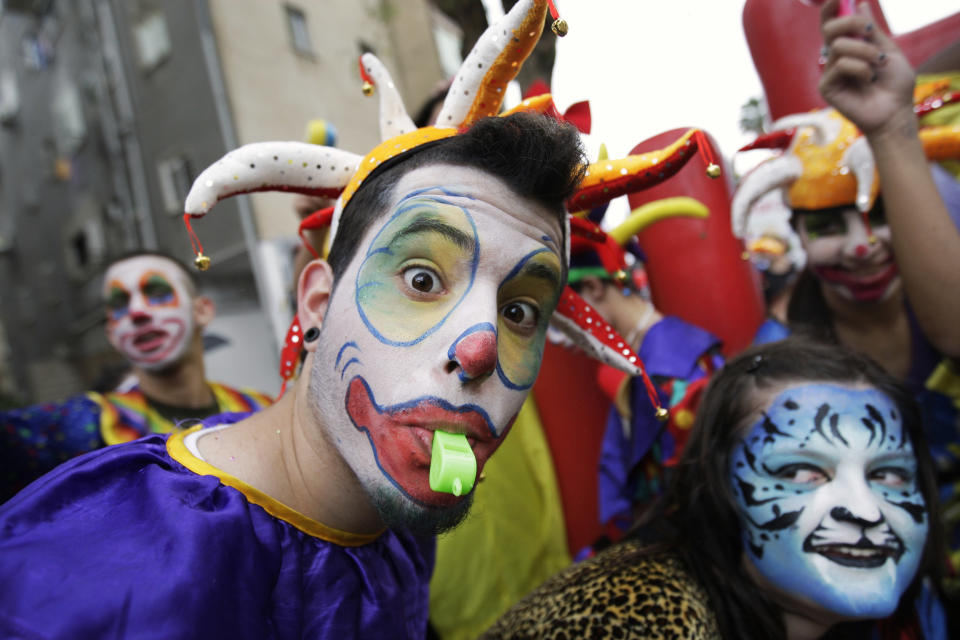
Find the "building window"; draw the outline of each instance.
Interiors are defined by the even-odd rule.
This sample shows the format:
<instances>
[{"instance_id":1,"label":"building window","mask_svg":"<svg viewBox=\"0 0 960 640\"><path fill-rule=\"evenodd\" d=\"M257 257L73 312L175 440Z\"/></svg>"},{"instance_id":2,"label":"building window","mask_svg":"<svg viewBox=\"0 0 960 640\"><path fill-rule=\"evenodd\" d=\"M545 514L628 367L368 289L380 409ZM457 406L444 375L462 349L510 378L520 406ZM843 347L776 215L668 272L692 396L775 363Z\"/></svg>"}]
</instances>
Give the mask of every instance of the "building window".
<instances>
[{"instance_id":1,"label":"building window","mask_svg":"<svg viewBox=\"0 0 960 640\"><path fill-rule=\"evenodd\" d=\"M172 46L166 19L161 12L156 11L140 19L134 26L134 35L140 66L143 71L148 72L155 68L165 61L171 54Z\"/></svg>"},{"instance_id":2,"label":"building window","mask_svg":"<svg viewBox=\"0 0 960 640\"><path fill-rule=\"evenodd\" d=\"M183 213L186 197L192 184L192 177L188 161L183 156L174 156L158 163L158 170L162 200L165 211L172 215L179 215Z\"/></svg>"},{"instance_id":3,"label":"building window","mask_svg":"<svg viewBox=\"0 0 960 640\"><path fill-rule=\"evenodd\" d=\"M0 69L0 124L11 124L17 119L20 108L20 103L19 88L15 71L11 68Z\"/></svg>"},{"instance_id":4,"label":"building window","mask_svg":"<svg viewBox=\"0 0 960 640\"><path fill-rule=\"evenodd\" d=\"M83 143L87 133L85 117L81 98L78 88L68 79L56 88L56 92L50 106L55 140L55 151L61 156L71 156L78 150Z\"/></svg>"},{"instance_id":5,"label":"building window","mask_svg":"<svg viewBox=\"0 0 960 640\"><path fill-rule=\"evenodd\" d=\"M292 42L294 48L297 53L311 57L314 56L307 26L306 16L302 10L293 6L287 5L285 9Z\"/></svg>"}]
</instances>

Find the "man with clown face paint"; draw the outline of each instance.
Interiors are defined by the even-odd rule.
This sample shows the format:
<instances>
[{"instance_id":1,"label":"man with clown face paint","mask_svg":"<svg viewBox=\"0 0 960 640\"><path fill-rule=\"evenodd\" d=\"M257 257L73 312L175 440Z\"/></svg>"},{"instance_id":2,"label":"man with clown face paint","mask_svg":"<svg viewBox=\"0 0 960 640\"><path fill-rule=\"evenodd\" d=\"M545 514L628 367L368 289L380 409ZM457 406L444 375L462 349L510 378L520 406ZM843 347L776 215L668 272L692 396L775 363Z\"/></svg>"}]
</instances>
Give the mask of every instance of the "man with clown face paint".
<instances>
[{"instance_id":1,"label":"man with clown face paint","mask_svg":"<svg viewBox=\"0 0 960 640\"><path fill-rule=\"evenodd\" d=\"M115 260L104 272L102 290L108 342L128 361L135 383L132 387L99 393L92 391L69 398L62 403L39 405L0 413L0 483L0 500L6 499L37 477L70 458L112 444L127 442L152 433L173 433L181 421L193 421L227 411L254 411L270 404L270 397L250 389L238 389L206 380L203 356L202 330L214 317L213 303L199 293L191 275L177 260L159 253L140 252Z\"/></svg>"},{"instance_id":2,"label":"man with clown face paint","mask_svg":"<svg viewBox=\"0 0 960 640\"><path fill-rule=\"evenodd\" d=\"M329 251L300 271L296 314L280 362L289 387L274 405L247 417L223 414L187 431L94 452L46 477L0 509L0 612L0 627L42 636L99 637L112 634L254 638L424 637L427 627L428 583L434 564L433 534L455 525L469 509L474 482L509 432L540 368L548 321L558 325L592 355L650 382L629 345L578 296L566 288L569 202L579 196L586 206L664 180L697 153L703 133L692 129L668 148L586 169L578 131L547 114L555 110L548 96L533 98L498 117L503 91L539 38L548 11L546 0L519 0L499 22L489 27L463 65L434 126L415 129L384 66L370 53L360 57L365 89L380 92L382 142L363 157L330 147L291 142L253 143L230 152L198 176L185 202L185 218L201 270L210 264L189 221L207 214L221 199L252 191L275 190L338 198L332 217ZM161 348L161 334L132 334L134 348Z\"/></svg>"},{"instance_id":3,"label":"man with clown face paint","mask_svg":"<svg viewBox=\"0 0 960 640\"><path fill-rule=\"evenodd\" d=\"M65 474L75 478L99 469L95 490L77 490L68 513L54 503L54 495L69 488L51 476L22 493L0 514L7 536L0 544L0 608L11 608L27 628L96 635L110 626L132 591L136 602L126 613L127 633L153 624L158 612L168 612L165 635L175 638L203 633L216 637L424 637L427 617L427 589L433 558L433 534L455 525L468 510L471 497L432 490L429 480L435 433L463 434L475 458L477 475L508 433L538 372L547 327L566 280L564 204L585 169L576 131L539 114L483 119L462 135L413 153L390 169L373 174L350 201L328 259L311 261L299 275L298 312L306 354L300 378L274 405L237 422L226 414L207 427L112 448L82 458ZM80 526L73 515L82 512L84 521L108 508L115 539L142 550L144 518L150 519L150 547L168 549L161 567L153 553L120 554L98 537L99 525ZM61 574L81 550L91 571ZM80 594L98 592L98 614L90 616ZM52 554L46 543L60 535L76 541ZM120 324L117 342L137 346L139 333L128 339ZM90 589L103 579L120 588ZM41 511L49 525L35 524ZM44 593L41 602L24 593Z\"/></svg>"},{"instance_id":4,"label":"man with clown face paint","mask_svg":"<svg viewBox=\"0 0 960 640\"><path fill-rule=\"evenodd\" d=\"M335 446L382 513L375 520L432 533L455 522L467 510L468 500L430 490L428 479L433 433L436 429L465 434L477 460L478 473L509 430L538 370L549 317L558 301L565 275L561 227L557 212L536 203L515 206L524 200L504 185L470 169L440 164L410 170L396 185L386 219L370 231L332 288L330 268L321 263L308 264L300 284L301 291L316 284L332 291L328 300L312 293L320 306L303 308L323 330L304 366L310 369L310 409L325 426L324 438Z\"/></svg>"},{"instance_id":5,"label":"man with clown face paint","mask_svg":"<svg viewBox=\"0 0 960 640\"><path fill-rule=\"evenodd\" d=\"M197 335L196 328L209 322L212 312L209 299L197 296L194 286L182 269L170 261L158 256L142 255L114 264L107 271L104 278L104 297L107 314L107 334L109 342L136 367L147 372L165 372L179 362L196 341Z\"/></svg>"}]
</instances>

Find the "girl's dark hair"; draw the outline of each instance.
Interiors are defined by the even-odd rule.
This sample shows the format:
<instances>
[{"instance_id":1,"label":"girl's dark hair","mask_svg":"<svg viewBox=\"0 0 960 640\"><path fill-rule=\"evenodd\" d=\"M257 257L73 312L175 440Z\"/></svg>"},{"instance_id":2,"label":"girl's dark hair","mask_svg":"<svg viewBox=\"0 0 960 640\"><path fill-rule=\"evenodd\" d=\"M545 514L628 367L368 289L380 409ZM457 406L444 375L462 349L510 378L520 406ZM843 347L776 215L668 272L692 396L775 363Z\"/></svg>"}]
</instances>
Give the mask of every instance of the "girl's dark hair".
<instances>
[{"instance_id":1,"label":"girl's dark hair","mask_svg":"<svg viewBox=\"0 0 960 640\"><path fill-rule=\"evenodd\" d=\"M833 326L831 313L823 295L821 283L808 267L801 272L791 294L787 309L787 323L793 332L824 342L834 344L838 342Z\"/></svg>"},{"instance_id":2,"label":"girl's dark hair","mask_svg":"<svg viewBox=\"0 0 960 640\"><path fill-rule=\"evenodd\" d=\"M403 175L427 165L444 164L472 167L489 173L502 180L520 196L542 204L550 211L563 230L567 214L564 203L574 193L586 170L583 147L576 129L548 116L521 112L503 117L489 117L479 120L466 132L421 146L385 162L369 175L345 207L328 259L335 276L339 276L347 266L370 225L387 213L394 187Z\"/></svg>"},{"instance_id":3,"label":"girl's dark hair","mask_svg":"<svg viewBox=\"0 0 960 640\"><path fill-rule=\"evenodd\" d=\"M774 390L780 385L808 382L864 383L882 392L897 405L918 462L918 485L929 509L931 526L917 577L903 597L896 617L908 615L923 576L930 576L939 584L943 543L937 523L937 493L932 463L923 433L919 408L908 390L869 358L841 345L825 344L797 336L749 349L727 363L710 381L687 444L665 495L658 504L641 520L628 537L651 543L654 549L668 548L680 555L689 571L708 593L723 639L766 640L786 637L781 612L754 583L743 568L743 539L729 476L730 454L760 407L758 392ZM844 625L844 637L858 637L863 624Z\"/></svg>"}]
</instances>

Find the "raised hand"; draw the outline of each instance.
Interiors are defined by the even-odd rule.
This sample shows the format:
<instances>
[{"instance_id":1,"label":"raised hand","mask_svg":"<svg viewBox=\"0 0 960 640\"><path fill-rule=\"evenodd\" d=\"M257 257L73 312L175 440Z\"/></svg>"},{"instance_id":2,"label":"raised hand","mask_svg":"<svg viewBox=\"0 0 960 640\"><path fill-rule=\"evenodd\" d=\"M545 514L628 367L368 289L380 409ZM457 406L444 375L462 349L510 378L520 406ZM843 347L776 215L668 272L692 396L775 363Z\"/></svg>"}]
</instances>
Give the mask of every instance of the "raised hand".
<instances>
[{"instance_id":1,"label":"raised hand","mask_svg":"<svg viewBox=\"0 0 960 640\"><path fill-rule=\"evenodd\" d=\"M821 30L824 41L825 63L819 89L825 100L855 124L868 137L878 133L890 132L916 136L916 119L913 113L913 90L916 77L906 57L893 40L877 26L867 3L858 4L853 15L837 16L839 0L828 0L821 8Z\"/></svg>"}]
</instances>

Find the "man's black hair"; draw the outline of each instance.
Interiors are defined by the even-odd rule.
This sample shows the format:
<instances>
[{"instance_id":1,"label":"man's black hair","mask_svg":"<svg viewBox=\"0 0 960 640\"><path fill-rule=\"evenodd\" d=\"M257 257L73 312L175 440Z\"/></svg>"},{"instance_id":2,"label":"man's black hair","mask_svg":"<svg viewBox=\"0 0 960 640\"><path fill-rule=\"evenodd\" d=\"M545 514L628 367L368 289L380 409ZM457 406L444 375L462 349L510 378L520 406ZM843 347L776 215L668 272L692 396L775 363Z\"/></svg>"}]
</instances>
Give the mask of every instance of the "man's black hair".
<instances>
[{"instance_id":1,"label":"man's black hair","mask_svg":"<svg viewBox=\"0 0 960 640\"><path fill-rule=\"evenodd\" d=\"M482 119L464 133L416 148L383 164L370 174L343 210L328 261L336 277L340 275L349 263L362 239L372 223L386 214L397 182L406 174L415 169L430 165L447 164L477 168L502 180L519 195L545 205L564 229L566 216L565 201L573 195L586 170L585 155L576 129L553 118L537 114L517 113L504 117L490 117Z\"/></svg>"}]
</instances>

